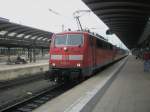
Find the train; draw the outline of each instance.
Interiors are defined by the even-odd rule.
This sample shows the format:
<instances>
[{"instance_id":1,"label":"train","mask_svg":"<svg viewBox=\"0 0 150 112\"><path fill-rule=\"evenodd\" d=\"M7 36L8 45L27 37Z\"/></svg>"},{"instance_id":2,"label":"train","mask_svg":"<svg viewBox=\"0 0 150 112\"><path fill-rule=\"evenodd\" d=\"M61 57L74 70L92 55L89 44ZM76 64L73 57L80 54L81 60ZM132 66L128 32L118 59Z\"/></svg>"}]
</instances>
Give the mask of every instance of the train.
<instances>
[{"instance_id":1,"label":"train","mask_svg":"<svg viewBox=\"0 0 150 112\"><path fill-rule=\"evenodd\" d=\"M95 71L104 66L111 63L116 60L124 56L125 56L125 50L119 48L115 46L108 42L108 41L98 34L93 33L86 31L68 31L64 32L53 34L51 41L50 49L49 54L50 54L49 63L49 71L47 75L48 79L52 81L58 82L62 82L75 79L75 80L79 80L92 75Z\"/></svg>"}]
</instances>

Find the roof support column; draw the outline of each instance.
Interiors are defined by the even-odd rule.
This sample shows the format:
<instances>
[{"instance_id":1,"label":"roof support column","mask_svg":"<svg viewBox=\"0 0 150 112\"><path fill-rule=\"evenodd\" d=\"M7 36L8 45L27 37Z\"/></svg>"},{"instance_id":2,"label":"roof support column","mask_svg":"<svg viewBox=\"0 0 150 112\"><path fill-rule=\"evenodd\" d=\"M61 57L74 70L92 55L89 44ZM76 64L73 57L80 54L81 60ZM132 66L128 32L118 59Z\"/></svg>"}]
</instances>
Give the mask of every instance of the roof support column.
<instances>
[{"instance_id":1,"label":"roof support column","mask_svg":"<svg viewBox=\"0 0 150 112\"><path fill-rule=\"evenodd\" d=\"M30 48L28 48L28 57L31 64L32 61L32 49Z\"/></svg>"},{"instance_id":2,"label":"roof support column","mask_svg":"<svg viewBox=\"0 0 150 112\"><path fill-rule=\"evenodd\" d=\"M36 60L36 50L34 46L33 47L33 61L35 64Z\"/></svg>"},{"instance_id":3,"label":"roof support column","mask_svg":"<svg viewBox=\"0 0 150 112\"><path fill-rule=\"evenodd\" d=\"M42 47L41 51L42 49L42 60L44 56L44 49Z\"/></svg>"},{"instance_id":4,"label":"roof support column","mask_svg":"<svg viewBox=\"0 0 150 112\"><path fill-rule=\"evenodd\" d=\"M7 51L8 60L8 63L11 63L10 54L10 47L8 47L7 49L8 53Z\"/></svg>"}]
</instances>

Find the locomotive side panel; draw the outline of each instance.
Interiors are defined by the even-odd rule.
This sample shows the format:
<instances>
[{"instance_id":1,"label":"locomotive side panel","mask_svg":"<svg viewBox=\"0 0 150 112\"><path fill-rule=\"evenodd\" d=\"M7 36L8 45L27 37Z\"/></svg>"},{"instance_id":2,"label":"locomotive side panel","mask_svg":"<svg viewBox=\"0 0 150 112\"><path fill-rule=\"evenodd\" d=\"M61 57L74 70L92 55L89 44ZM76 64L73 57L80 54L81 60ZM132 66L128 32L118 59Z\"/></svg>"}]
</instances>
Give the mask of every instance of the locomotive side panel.
<instances>
[{"instance_id":1,"label":"locomotive side panel","mask_svg":"<svg viewBox=\"0 0 150 112\"><path fill-rule=\"evenodd\" d=\"M94 70L94 68L96 64L96 45L95 47L96 39L95 38L87 33L85 33L84 36L85 37L87 41L86 42L86 46L85 44L86 48L84 51L84 65L85 65L83 69L83 74L84 76L88 76L92 75L92 74Z\"/></svg>"}]
</instances>

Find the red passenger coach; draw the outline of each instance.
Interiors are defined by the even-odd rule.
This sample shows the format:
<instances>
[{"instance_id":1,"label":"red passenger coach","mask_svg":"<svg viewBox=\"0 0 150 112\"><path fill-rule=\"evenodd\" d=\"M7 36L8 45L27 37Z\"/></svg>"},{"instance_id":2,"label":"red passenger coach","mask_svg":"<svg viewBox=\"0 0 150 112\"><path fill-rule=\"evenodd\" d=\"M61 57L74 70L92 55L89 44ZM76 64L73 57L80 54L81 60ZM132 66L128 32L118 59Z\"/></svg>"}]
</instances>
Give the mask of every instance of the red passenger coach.
<instances>
[{"instance_id":1,"label":"red passenger coach","mask_svg":"<svg viewBox=\"0 0 150 112\"><path fill-rule=\"evenodd\" d=\"M64 32L56 34L53 35L50 48L50 54L49 65L50 69L48 70L50 71L49 74L50 79L56 81L61 81L73 79L82 78L88 76L90 76L93 72L95 70L113 61L116 55L116 51L114 49L113 45L109 43L102 37L98 35L94 35L91 33L87 32L75 31L77 32L70 31L68 32Z\"/></svg>"}]
</instances>

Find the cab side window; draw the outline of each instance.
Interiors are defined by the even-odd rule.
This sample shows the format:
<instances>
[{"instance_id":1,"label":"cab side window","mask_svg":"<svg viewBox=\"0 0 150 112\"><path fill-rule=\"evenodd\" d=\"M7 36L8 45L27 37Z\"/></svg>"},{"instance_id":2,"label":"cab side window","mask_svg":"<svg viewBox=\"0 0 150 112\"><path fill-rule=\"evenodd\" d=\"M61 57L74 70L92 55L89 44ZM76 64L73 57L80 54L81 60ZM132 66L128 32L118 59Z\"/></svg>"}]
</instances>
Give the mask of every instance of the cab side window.
<instances>
[{"instance_id":1,"label":"cab side window","mask_svg":"<svg viewBox=\"0 0 150 112\"><path fill-rule=\"evenodd\" d=\"M89 42L91 47L95 46L94 45L94 39L90 34L89 38Z\"/></svg>"}]
</instances>

